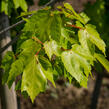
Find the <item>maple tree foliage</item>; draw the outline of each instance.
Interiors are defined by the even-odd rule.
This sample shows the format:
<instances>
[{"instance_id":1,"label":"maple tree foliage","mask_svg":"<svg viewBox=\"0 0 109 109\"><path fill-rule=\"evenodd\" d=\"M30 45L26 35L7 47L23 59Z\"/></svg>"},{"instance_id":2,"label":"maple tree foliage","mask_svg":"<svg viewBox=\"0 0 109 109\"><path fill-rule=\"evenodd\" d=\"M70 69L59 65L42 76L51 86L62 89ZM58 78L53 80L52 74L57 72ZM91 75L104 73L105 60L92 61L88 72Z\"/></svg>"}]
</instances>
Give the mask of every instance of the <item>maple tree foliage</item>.
<instances>
[{"instance_id":1,"label":"maple tree foliage","mask_svg":"<svg viewBox=\"0 0 109 109\"><path fill-rule=\"evenodd\" d=\"M17 76L21 75L21 80L19 80L16 86L16 90L21 90L21 92L27 92L27 93L30 97L32 101L33 102L35 98L40 92L44 92L46 89L48 79L56 88L55 83L55 81L54 83L56 77L63 76L68 79L71 80L74 78L80 85L86 88L87 88L87 83L88 79L91 74L91 69L93 65L94 67L94 62L100 62L108 72L109 70L109 61L104 57L106 57L105 50L106 45L104 41L101 39L100 35L97 31L95 26L91 24L88 24L89 20L90 20L88 16L84 13L77 14L69 3L64 3L64 6L58 6L56 10L53 10L49 7L44 8L39 10L35 13L28 19L23 19L27 21L22 31L22 33L18 42L17 43L17 49L15 55L13 52L9 51L7 52L2 61L2 66L1 66L4 70L3 80L3 84L7 83L9 87L11 87L13 82L15 81Z\"/></svg>"},{"instance_id":2,"label":"maple tree foliage","mask_svg":"<svg viewBox=\"0 0 109 109\"><path fill-rule=\"evenodd\" d=\"M97 1L93 4L89 4L91 3L86 4L84 12L90 17L90 19L89 23L94 24L92 25L96 25L96 28L99 33L100 33L102 39L105 41L106 45L106 58L109 59L109 39L108 34L109 36L109 30L108 32L109 28L108 24L109 14L109 2L106 0L95 0ZM96 62L96 67L95 67L97 71L98 72L102 72L100 73L104 72L104 69L101 64L97 63ZM107 65L108 67L108 64Z\"/></svg>"}]
</instances>

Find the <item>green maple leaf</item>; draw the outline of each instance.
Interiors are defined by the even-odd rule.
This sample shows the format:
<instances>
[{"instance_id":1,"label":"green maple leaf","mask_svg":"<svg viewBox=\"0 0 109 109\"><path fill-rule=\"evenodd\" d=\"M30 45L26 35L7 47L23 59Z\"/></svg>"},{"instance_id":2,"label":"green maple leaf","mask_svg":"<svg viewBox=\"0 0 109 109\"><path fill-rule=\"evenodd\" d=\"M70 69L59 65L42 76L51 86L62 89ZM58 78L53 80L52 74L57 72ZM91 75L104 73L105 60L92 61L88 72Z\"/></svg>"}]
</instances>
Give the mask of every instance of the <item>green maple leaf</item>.
<instances>
[{"instance_id":1,"label":"green maple leaf","mask_svg":"<svg viewBox=\"0 0 109 109\"><path fill-rule=\"evenodd\" d=\"M63 62L66 69L81 85L85 87L87 87L87 85L88 77L91 72L91 68L90 64L86 58L82 55L80 55L85 53L82 53L84 51L80 51L81 53L74 52L76 51L74 50L70 50L72 51L67 51L63 52L61 56L62 60L62 62Z\"/></svg>"},{"instance_id":2,"label":"green maple leaf","mask_svg":"<svg viewBox=\"0 0 109 109\"><path fill-rule=\"evenodd\" d=\"M63 26L61 29L61 32L60 43L61 47L62 47L66 49L67 49L68 45L68 41L69 42L72 44L78 43L74 38L70 37L70 35L69 30L64 28ZM70 32L72 32L71 30Z\"/></svg>"},{"instance_id":3,"label":"green maple leaf","mask_svg":"<svg viewBox=\"0 0 109 109\"><path fill-rule=\"evenodd\" d=\"M26 12L28 8L27 5L26 1L24 0L13 0L14 4L16 9L20 7L22 8L22 10Z\"/></svg>"},{"instance_id":4,"label":"green maple leaf","mask_svg":"<svg viewBox=\"0 0 109 109\"><path fill-rule=\"evenodd\" d=\"M5 12L6 15L10 15L12 11L12 9L14 6L13 2L9 0L2 0L1 3L0 13L1 12Z\"/></svg>"},{"instance_id":5,"label":"green maple leaf","mask_svg":"<svg viewBox=\"0 0 109 109\"><path fill-rule=\"evenodd\" d=\"M87 24L90 20L90 18L85 14L87 13L81 12L80 15L84 20L85 24Z\"/></svg>"},{"instance_id":6,"label":"green maple leaf","mask_svg":"<svg viewBox=\"0 0 109 109\"><path fill-rule=\"evenodd\" d=\"M51 81L55 87L55 84L53 78L53 74L50 63L49 63L47 59L43 57L41 58L40 56L40 59L41 60L39 61L39 59L38 56L35 56L31 58L29 63L25 68L23 72L22 80L21 89L23 91L27 91L27 92L30 97L32 101L33 103L33 101L37 95L41 92L45 91L46 86L47 82L47 79ZM46 71L44 68L46 67L43 68L42 65L44 66L45 63L47 67ZM43 61L42 63L42 59Z\"/></svg>"},{"instance_id":7,"label":"green maple leaf","mask_svg":"<svg viewBox=\"0 0 109 109\"><path fill-rule=\"evenodd\" d=\"M94 45L96 45L99 49L100 50L105 54L105 46L106 46L104 42L100 37L98 32L95 30L94 26L93 26L89 24L87 26L86 24L86 29L84 30L79 30L78 34L79 38L79 40L82 46L87 49L93 53L94 53Z\"/></svg>"},{"instance_id":8,"label":"green maple leaf","mask_svg":"<svg viewBox=\"0 0 109 109\"><path fill-rule=\"evenodd\" d=\"M52 38L53 39L59 41L61 34L61 22L62 24L61 18L59 14L53 13L49 10L40 10L35 13L37 14L34 14L31 18L27 20L27 22L23 30L24 32L33 31L31 32L39 34L37 36L41 41L45 41Z\"/></svg>"},{"instance_id":9,"label":"green maple leaf","mask_svg":"<svg viewBox=\"0 0 109 109\"><path fill-rule=\"evenodd\" d=\"M22 49L22 52L18 55L18 59L14 62L12 63L11 68L9 72L8 82L7 80L7 82L9 87L11 87L12 84L16 77L22 73L26 65L27 65L31 58L32 57L35 55L36 51L38 51L40 49L40 45L31 39L27 40L22 44L20 48Z\"/></svg>"},{"instance_id":10,"label":"green maple leaf","mask_svg":"<svg viewBox=\"0 0 109 109\"><path fill-rule=\"evenodd\" d=\"M101 39L99 33L92 27L94 26L89 24L87 25L86 26L87 36L88 36L90 41L94 44L105 54L105 46L106 48L105 42Z\"/></svg>"},{"instance_id":11,"label":"green maple leaf","mask_svg":"<svg viewBox=\"0 0 109 109\"><path fill-rule=\"evenodd\" d=\"M49 41L46 41L44 44L44 48L46 53L51 60L52 55L54 54L58 56L60 55L61 51L61 46L57 44L57 42L53 40Z\"/></svg>"},{"instance_id":12,"label":"green maple leaf","mask_svg":"<svg viewBox=\"0 0 109 109\"><path fill-rule=\"evenodd\" d=\"M6 15L10 15L12 11L13 8L17 8L16 9L20 7L21 7L22 10L26 12L28 8L27 4L25 0L2 0L1 3L1 7L0 11L3 12L5 12Z\"/></svg>"},{"instance_id":13,"label":"green maple leaf","mask_svg":"<svg viewBox=\"0 0 109 109\"><path fill-rule=\"evenodd\" d=\"M17 76L21 74L23 72L24 64L25 60L22 58L24 57L20 58L13 63L12 62L11 68L9 72L9 76L7 82L7 83L10 89L11 85L12 87L13 82Z\"/></svg>"},{"instance_id":14,"label":"green maple leaf","mask_svg":"<svg viewBox=\"0 0 109 109\"><path fill-rule=\"evenodd\" d=\"M46 77L49 81L51 81L54 86L55 87L56 87L53 76L54 72L52 68L52 66L49 60L43 56L39 56L38 58L44 70L44 73Z\"/></svg>"},{"instance_id":15,"label":"green maple leaf","mask_svg":"<svg viewBox=\"0 0 109 109\"><path fill-rule=\"evenodd\" d=\"M73 51L81 56L82 56L86 59L90 61L90 64L94 65L93 64L94 59L95 60L93 56L89 51L90 50L85 49L81 46L77 44L73 44L75 45L72 45L72 49Z\"/></svg>"},{"instance_id":16,"label":"green maple leaf","mask_svg":"<svg viewBox=\"0 0 109 109\"><path fill-rule=\"evenodd\" d=\"M30 97L32 101L32 103L35 98L39 93L44 91L45 90L46 82L47 82L45 74L44 75L43 70L41 64L40 64L37 56L33 56L35 57L32 57L29 63L26 67L23 72L22 80L21 89L23 91L27 91L27 92Z\"/></svg>"},{"instance_id":17,"label":"green maple leaf","mask_svg":"<svg viewBox=\"0 0 109 109\"><path fill-rule=\"evenodd\" d=\"M84 21L87 19L83 17L83 19L79 14L78 15L69 3L64 3L64 5L65 9L63 9L63 13L68 17L72 19L75 19L79 21L84 24L88 22Z\"/></svg>"},{"instance_id":18,"label":"green maple leaf","mask_svg":"<svg viewBox=\"0 0 109 109\"><path fill-rule=\"evenodd\" d=\"M87 31L83 30L79 30L78 33L79 41L82 47L92 54L93 55L95 51L95 47L92 43L87 36Z\"/></svg>"},{"instance_id":19,"label":"green maple leaf","mask_svg":"<svg viewBox=\"0 0 109 109\"><path fill-rule=\"evenodd\" d=\"M95 53L94 55L97 60L103 65L105 69L109 72L109 61L101 54Z\"/></svg>"}]
</instances>

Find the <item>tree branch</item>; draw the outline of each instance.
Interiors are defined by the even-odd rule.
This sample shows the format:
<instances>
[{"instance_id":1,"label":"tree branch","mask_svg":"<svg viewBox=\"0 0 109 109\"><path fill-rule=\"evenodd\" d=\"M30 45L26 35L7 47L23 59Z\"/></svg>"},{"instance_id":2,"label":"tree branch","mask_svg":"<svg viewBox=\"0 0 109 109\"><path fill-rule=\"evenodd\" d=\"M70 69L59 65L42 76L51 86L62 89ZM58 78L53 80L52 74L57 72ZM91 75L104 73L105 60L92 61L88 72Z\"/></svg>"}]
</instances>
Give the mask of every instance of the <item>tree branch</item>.
<instances>
[{"instance_id":1,"label":"tree branch","mask_svg":"<svg viewBox=\"0 0 109 109\"><path fill-rule=\"evenodd\" d=\"M10 26L0 31L0 35L13 28L25 22L26 21L22 20L18 22L17 23ZM1 36L0 38L1 40Z\"/></svg>"},{"instance_id":2,"label":"tree branch","mask_svg":"<svg viewBox=\"0 0 109 109\"><path fill-rule=\"evenodd\" d=\"M0 49L0 54L6 50L9 46L13 44L17 41L19 37L16 37L6 45Z\"/></svg>"}]
</instances>

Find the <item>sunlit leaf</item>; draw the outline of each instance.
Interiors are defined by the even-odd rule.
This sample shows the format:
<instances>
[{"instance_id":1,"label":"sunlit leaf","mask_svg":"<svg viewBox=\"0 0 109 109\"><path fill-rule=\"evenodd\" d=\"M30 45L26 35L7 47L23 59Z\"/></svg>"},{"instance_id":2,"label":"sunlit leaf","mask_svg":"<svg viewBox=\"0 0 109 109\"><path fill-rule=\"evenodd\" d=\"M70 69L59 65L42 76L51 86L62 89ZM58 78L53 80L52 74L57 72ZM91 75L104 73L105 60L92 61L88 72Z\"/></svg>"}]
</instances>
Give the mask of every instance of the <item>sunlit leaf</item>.
<instances>
[{"instance_id":1,"label":"sunlit leaf","mask_svg":"<svg viewBox=\"0 0 109 109\"><path fill-rule=\"evenodd\" d=\"M105 69L109 72L109 62L103 55L95 53L95 55L94 55L97 60L103 65Z\"/></svg>"}]
</instances>

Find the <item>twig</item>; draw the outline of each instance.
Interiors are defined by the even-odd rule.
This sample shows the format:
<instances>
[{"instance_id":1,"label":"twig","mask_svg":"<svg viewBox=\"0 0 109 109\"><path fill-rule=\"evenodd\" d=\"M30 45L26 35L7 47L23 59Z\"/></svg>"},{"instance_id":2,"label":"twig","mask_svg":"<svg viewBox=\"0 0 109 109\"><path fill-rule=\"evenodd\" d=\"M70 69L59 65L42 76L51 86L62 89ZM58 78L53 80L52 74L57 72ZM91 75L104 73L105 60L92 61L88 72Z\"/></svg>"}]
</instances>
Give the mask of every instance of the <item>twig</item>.
<instances>
[{"instance_id":1,"label":"twig","mask_svg":"<svg viewBox=\"0 0 109 109\"><path fill-rule=\"evenodd\" d=\"M35 54L37 56L39 53L41 49Z\"/></svg>"},{"instance_id":2,"label":"twig","mask_svg":"<svg viewBox=\"0 0 109 109\"><path fill-rule=\"evenodd\" d=\"M62 46L61 49L63 51L70 51L72 49L64 49Z\"/></svg>"},{"instance_id":3,"label":"twig","mask_svg":"<svg viewBox=\"0 0 109 109\"><path fill-rule=\"evenodd\" d=\"M84 28L76 26L76 25L67 24L68 27L71 27L79 29L84 29Z\"/></svg>"},{"instance_id":4,"label":"twig","mask_svg":"<svg viewBox=\"0 0 109 109\"><path fill-rule=\"evenodd\" d=\"M44 49L44 47L40 48L39 50L35 55L37 56L41 50L42 49Z\"/></svg>"},{"instance_id":5,"label":"twig","mask_svg":"<svg viewBox=\"0 0 109 109\"><path fill-rule=\"evenodd\" d=\"M25 22L26 21L22 20L18 22L17 23L10 26L0 31L0 35L13 28Z\"/></svg>"},{"instance_id":6,"label":"twig","mask_svg":"<svg viewBox=\"0 0 109 109\"><path fill-rule=\"evenodd\" d=\"M42 45L43 45L43 41L42 43L37 37L32 37L32 39L33 39Z\"/></svg>"}]
</instances>

